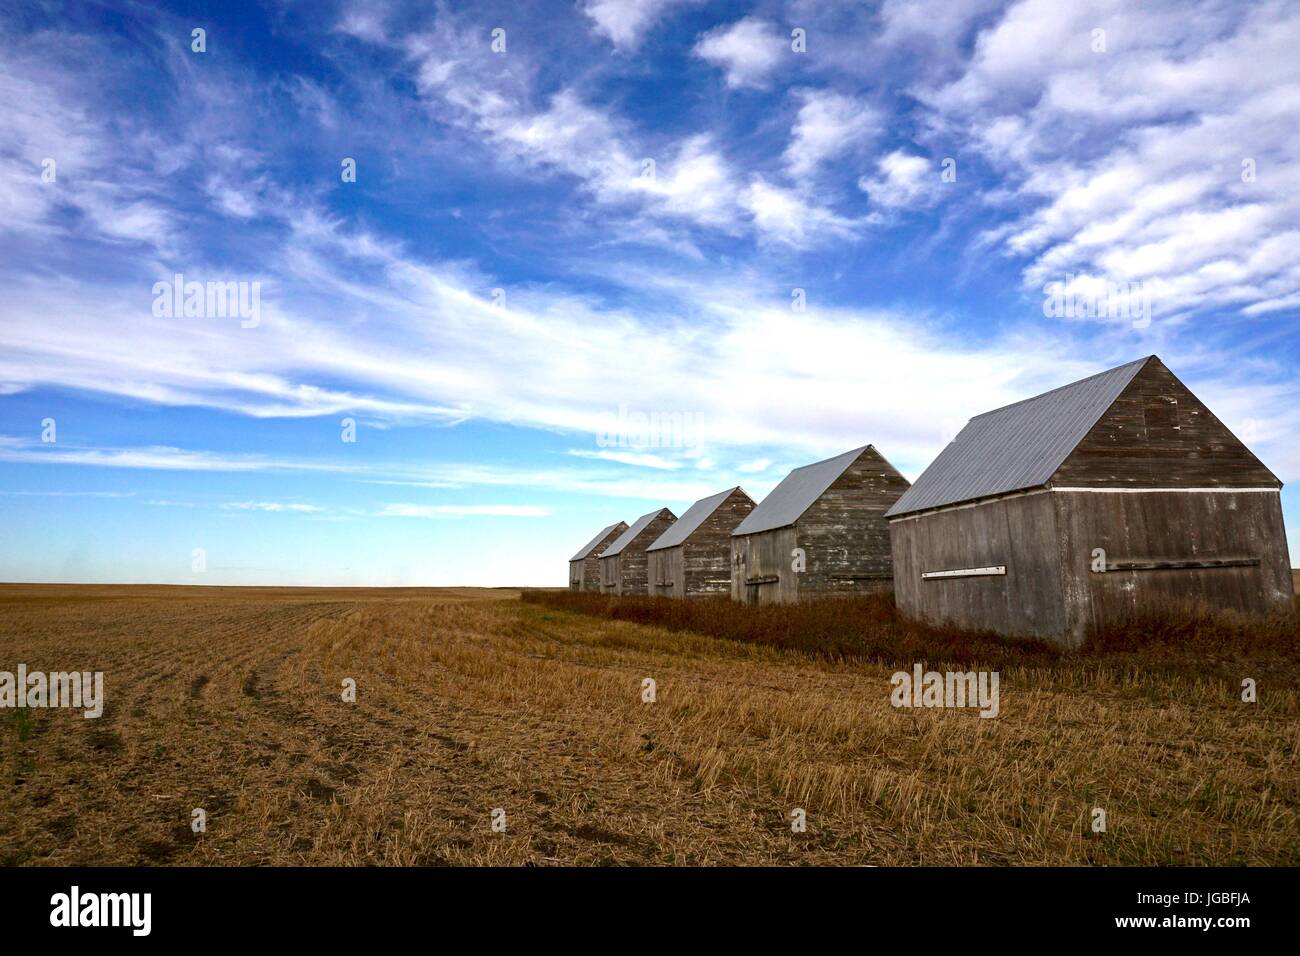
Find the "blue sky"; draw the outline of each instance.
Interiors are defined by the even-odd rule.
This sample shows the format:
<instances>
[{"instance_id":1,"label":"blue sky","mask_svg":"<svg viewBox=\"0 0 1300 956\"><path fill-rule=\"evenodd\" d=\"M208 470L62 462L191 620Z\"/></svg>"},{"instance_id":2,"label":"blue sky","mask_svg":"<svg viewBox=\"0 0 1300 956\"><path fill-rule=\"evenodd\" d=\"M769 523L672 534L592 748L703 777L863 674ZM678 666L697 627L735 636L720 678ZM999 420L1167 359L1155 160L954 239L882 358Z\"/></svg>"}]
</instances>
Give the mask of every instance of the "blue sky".
<instances>
[{"instance_id":1,"label":"blue sky","mask_svg":"<svg viewBox=\"0 0 1300 956\"><path fill-rule=\"evenodd\" d=\"M712 4L679 0L608 0L496 4L325 2L7 4L0 13L0 495L5 531L0 580L349 585L563 584L567 557L602 526L738 485L760 498L792 467L869 442L914 478L971 415L1155 352L1288 484L1300 480L1300 340L1300 7L1287 3L977 0ZM223 315L205 295L215 283L244 283L246 311ZM1104 289L1105 309L1048 315L1046 289L1079 301ZM176 274L201 287L193 314L167 314ZM1283 491L1292 555L1300 554L1300 496Z\"/></svg>"}]
</instances>

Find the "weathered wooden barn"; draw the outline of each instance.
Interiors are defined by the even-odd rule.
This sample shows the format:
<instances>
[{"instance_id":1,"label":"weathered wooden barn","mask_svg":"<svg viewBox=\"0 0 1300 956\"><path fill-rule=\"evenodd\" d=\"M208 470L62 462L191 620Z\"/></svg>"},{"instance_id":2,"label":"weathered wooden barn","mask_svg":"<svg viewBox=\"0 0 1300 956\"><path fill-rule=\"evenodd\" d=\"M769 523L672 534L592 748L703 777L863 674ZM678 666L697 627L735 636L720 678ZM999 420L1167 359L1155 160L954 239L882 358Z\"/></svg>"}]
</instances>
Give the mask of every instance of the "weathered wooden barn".
<instances>
[{"instance_id":1,"label":"weathered wooden barn","mask_svg":"<svg viewBox=\"0 0 1300 956\"><path fill-rule=\"evenodd\" d=\"M640 517L601 552L599 557L601 593L621 596L649 594L646 548L658 538L677 518L667 507Z\"/></svg>"},{"instance_id":2,"label":"weathered wooden barn","mask_svg":"<svg viewBox=\"0 0 1300 956\"><path fill-rule=\"evenodd\" d=\"M731 592L733 599L750 603L784 603L886 588L893 573L889 547L889 529L884 514L909 487L907 480L870 445L794 470L732 531Z\"/></svg>"},{"instance_id":3,"label":"weathered wooden barn","mask_svg":"<svg viewBox=\"0 0 1300 956\"><path fill-rule=\"evenodd\" d=\"M1198 603L1256 613L1291 607L1292 588L1280 500L1281 482L1154 355L973 418L889 511L896 599L901 610L915 617L1013 635L1042 637L1069 647L1081 644L1090 626L1172 603Z\"/></svg>"},{"instance_id":4,"label":"weathered wooden barn","mask_svg":"<svg viewBox=\"0 0 1300 956\"><path fill-rule=\"evenodd\" d=\"M649 591L650 595L682 598L729 595L731 587L731 532L755 507L753 500L738 486L697 501L673 524L647 548Z\"/></svg>"},{"instance_id":5,"label":"weathered wooden barn","mask_svg":"<svg viewBox=\"0 0 1300 956\"><path fill-rule=\"evenodd\" d=\"M620 521L603 529L576 554L569 560L569 591L600 591L599 554L628 528L627 522Z\"/></svg>"}]
</instances>

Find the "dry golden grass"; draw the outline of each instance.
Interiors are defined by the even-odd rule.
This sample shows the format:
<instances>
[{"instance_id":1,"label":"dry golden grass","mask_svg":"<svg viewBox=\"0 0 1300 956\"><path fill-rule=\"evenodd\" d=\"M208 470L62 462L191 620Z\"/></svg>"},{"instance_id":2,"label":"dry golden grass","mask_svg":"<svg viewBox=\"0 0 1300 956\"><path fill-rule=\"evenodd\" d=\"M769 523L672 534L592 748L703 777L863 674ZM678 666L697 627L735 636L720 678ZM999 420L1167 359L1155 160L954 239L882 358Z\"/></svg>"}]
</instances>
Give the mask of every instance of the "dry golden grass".
<instances>
[{"instance_id":1,"label":"dry golden grass","mask_svg":"<svg viewBox=\"0 0 1300 956\"><path fill-rule=\"evenodd\" d=\"M1002 669L1000 718L981 720L974 711L900 711L889 706L889 664L823 660L793 651L592 617L518 601L518 592L465 589L346 590L19 586L0 586L0 669L103 670L108 707L100 721L61 711L0 712L0 862L11 864L1002 864L1293 864L1300 860L1299 714L1296 654L1230 654L1188 662L1123 653L1033 660ZM808 810L808 833L792 834L787 814L796 806ZM196 836L188 828L194 806L208 810L208 833ZM1108 833L1094 836L1088 826L1093 806L1106 809ZM1240 702L1240 678L1258 680L1259 703ZM358 681L356 704L339 699L344 677ZM644 677L657 681L657 703L640 701ZM490 813L505 809L507 831L491 832Z\"/></svg>"}]
</instances>

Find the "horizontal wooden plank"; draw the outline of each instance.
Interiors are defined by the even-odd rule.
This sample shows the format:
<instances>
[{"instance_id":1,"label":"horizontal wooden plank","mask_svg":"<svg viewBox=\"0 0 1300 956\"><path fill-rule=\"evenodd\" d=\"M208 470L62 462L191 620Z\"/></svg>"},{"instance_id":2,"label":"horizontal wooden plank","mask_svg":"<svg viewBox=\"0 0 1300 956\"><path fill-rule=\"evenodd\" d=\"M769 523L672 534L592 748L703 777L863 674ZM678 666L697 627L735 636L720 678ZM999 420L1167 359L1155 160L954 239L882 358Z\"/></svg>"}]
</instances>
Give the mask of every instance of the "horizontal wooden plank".
<instances>
[{"instance_id":1,"label":"horizontal wooden plank","mask_svg":"<svg viewBox=\"0 0 1300 956\"><path fill-rule=\"evenodd\" d=\"M1123 570L1169 570L1226 568L1260 566L1260 560L1257 556L1253 558L1240 558L1160 561L1153 560L1141 561L1136 560L1107 562L1106 571Z\"/></svg>"},{"instance_id":2,"label":"horizontal wooden plank","mask_svg":"<svg viewBox=\"0 0 1300 956\"><path fill-rule=\"evenodd\" d=\"M923 580L1006 575L1006 566L988 566L983 567L923 572L921 576Z\"/></svg>"},{"instance_id":3,"label":"horizontal wooden plank","mask_svg":"<svg viewBox=\"0 0 1300 956\"><path fill-rule=\"evenodd\" d=\"M776 575L749 577L745 579L745 585L758 585L776 583L780 581L780 577Z\"/></svg>"}]
</instances>

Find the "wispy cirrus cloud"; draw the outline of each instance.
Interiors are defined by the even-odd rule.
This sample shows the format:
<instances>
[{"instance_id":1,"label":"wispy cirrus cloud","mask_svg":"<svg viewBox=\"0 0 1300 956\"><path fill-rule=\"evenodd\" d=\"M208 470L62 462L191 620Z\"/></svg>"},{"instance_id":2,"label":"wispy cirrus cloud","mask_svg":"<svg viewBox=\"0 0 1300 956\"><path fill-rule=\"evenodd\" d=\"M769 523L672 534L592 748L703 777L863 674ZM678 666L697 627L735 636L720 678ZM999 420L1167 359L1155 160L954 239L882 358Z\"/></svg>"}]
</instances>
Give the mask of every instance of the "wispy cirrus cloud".
<instances>
[{"instance_id":1,"label":"wispy cirrus cloud","mask_svg":"<svg viewBox=\"0 0 1300 956\"><path fill-rule=\"evenodd\" d=\"M1033 288L1071 272L1152 283L1157 315L1171 316L1212 307L1257 311L1268 302L1286 302L1300 286L1300 245L1295 227L1300 206L1300 146L1283 132L1300 99L1300 62L1293 53L1300 36L1300 12L1289 4L1268 3L1231 9L1215 4L1150 3L1138 7L1115 0L1093 0L1064 8L1047 0L1021 0L979 34L972 56L956 79L919 92L941 131L961 138L1015 183L1006 196L1014 206L1010 222L991 236L1025 261L1024 280Z\"/></svg>"},{"instance_id":2,"label":"wispy cirrus cloud","mask_svg":"<svg viewBox=\"0 0 1300 956\"><path fill-rule=\"evenodd\" d=\"M101 491L89 490L0 490L0 495L20 497L38 497L71 498L83 497L90 498L129 498L134 496L134 492Z\"/></svg>"},{"instance_id":3,"label":"wispy cirrus cloud","mask_svg":"<svg viewBox=\"0 0 1300 956\"><path fill-rule=\"evenodd\" d=\"M518 517L533 518L546 517L552 513L551 509L542 506L497 504L477 505L426 505L406 503L389 503L378 514L382 517L398 517L432 519L476 517Z\"/></svg>"},{"instance_id":4,"label":"wispy cirrus cloud","mask_svg":"<svg viewBox=\"0 0 1300 956\"><path fill-rule=\"evenodd\" d=\"M135 448L49 446L10 436L0 436L0 462L35 465L119 469L142 471L243 474L301 474L333 477L380 486L396 486L438 491L459 491L489 488L530 488L557 494L618 498L661 498L677 501L701 498L720 477L671 479L647 478L643 469L659 470L642 461L605 458L603 469L542 467L526 465L485 465L473 462L363 461L323 460L319 458L248 454L233 456L210 451L159 446ZM280 502L246 501L219 503L216 507L236 511L306 511ZM148 503L193 506L193 502L157 499Z\"/></svg>"},{"instance_id":5,"label":"wispy cirrus cloud","mask_svg":"<svg viewBox=\"0 0 1300 956\"><path fill-rule=\"evenodd\" d=\"M568 454L575 457L593 459L661 470L675 470L683 467L683 463L658 454L628 451L571 449Z\"/></svg>"},{"instance_id":6,"label":"wispy cirrus cloud","mask_svg":"<svg viewBox=\"0 0 1300 956\"><path fill-rule=\"evenodd\" d=\"M0 336L0 401L28 416L33 397L93 395L111 405L242 415L249 433L282 418L335 434L345 416L367 428L407 427L530 436L505 445L494 465L336 454L310 442L279 454L187 448L173 437L50 446L0 441L0 462L197 475L308 475L433 491L535 489L540 508L553 496L688 502L736 481L872 441L913 474L968 415L1156 351L1285 477L1296 474L1296 315L1300 305L1300 154L1289 133L1300 87L1292 50L1300 33L1291 5L1089 1L1063 6L1034 0L763 7L740 17L700 5L600 0L539 13L502 4L471 16L453 5L345 3L319 24L290 4L277 35L260 36L286 66L266 74L237 34L212 26L221 56L191 55L186 24L165 6L120 12L133 29L104 29L75 11L38 29L0 19L0 270L6 293ZM1078 284L1132 277L1151 283L1158 315L1152 327L1044 319L1039 287L1072 275ZM182 271L188 278L261 282L264 318L255 330L212 319L159 319L150 312L152 284ZM684 450L607 449L595 439L620 405L699 416L699 447ZM492 53L487 22L509 26L510 52ZM788 28L809 25L809 54L791 52ZM339 180L342 156L360 160L357 183ZM262 488L239 493L255 504L291 498ZM955 157L958 180L941 183L941 157ZM44 157L58 159L58 181L40 182ZM251 522L270 510L222 508Z\"/></svg>"},{"instance_id":7,"label":"wispy cirrus cloud","mask_svg":"<svg viewBox=\"0 0 1300 956\"><path fill-rule=\"evenodd\" d=\"M237 511L251 511L273 513L313 514L325 512L324 507L301 502L257 501L239 501L237 502L226 502L219 505L222 510Z\"/></svg>"}]
</instances>

